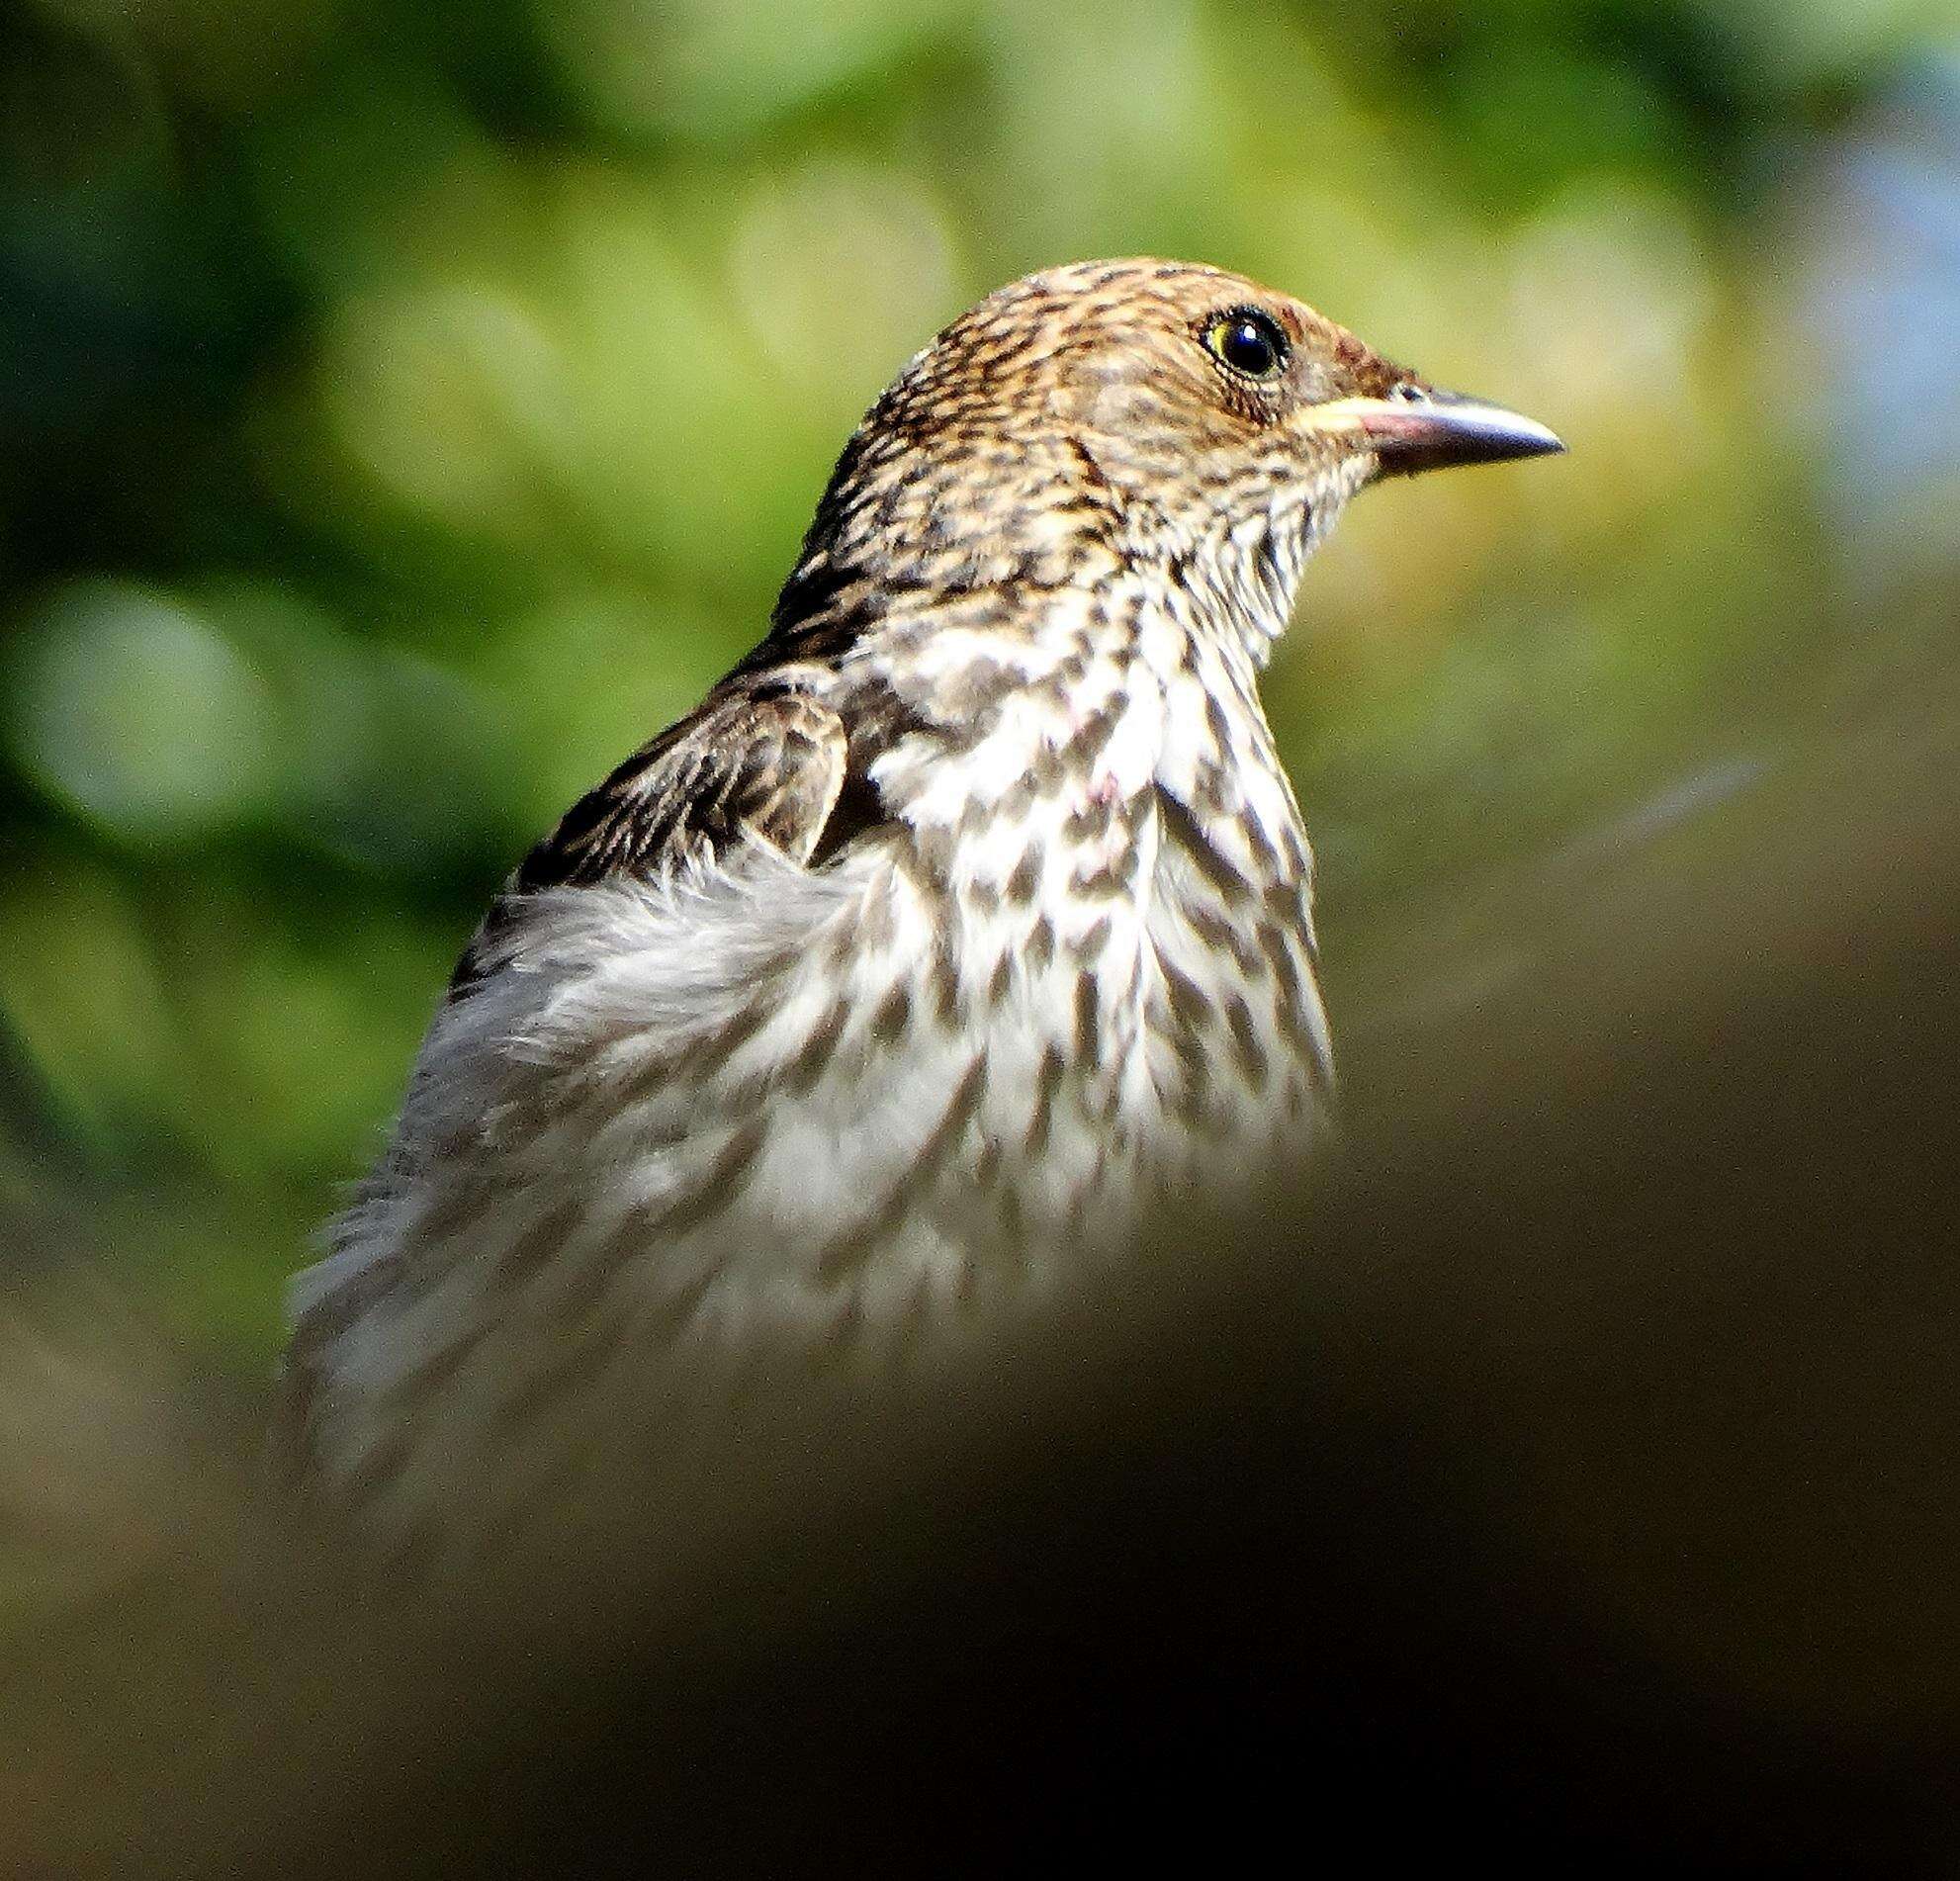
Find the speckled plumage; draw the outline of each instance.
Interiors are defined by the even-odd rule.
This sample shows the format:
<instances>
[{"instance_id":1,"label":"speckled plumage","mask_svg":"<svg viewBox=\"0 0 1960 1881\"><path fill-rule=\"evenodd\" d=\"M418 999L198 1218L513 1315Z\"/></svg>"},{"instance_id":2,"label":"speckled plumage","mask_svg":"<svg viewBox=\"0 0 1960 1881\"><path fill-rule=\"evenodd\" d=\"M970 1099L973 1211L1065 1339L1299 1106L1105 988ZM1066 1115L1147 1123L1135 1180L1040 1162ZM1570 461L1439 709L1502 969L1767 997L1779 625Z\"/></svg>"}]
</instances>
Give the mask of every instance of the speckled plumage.
<instances>
[{"instance_id":1,"label":"speckled plumage","mask_svg":"<svg viewBox=\"0 0 1960 1881\"><path fill-rule=\"evenodd\" d=\"M761 645L695 711L614 771L525 861L486 920L427 1037L388 1153L298 1287L287 1402L298 1453L317 1483L394 1525L542 1504L599 1437L655 1444L711 1409L744 1358L765 1350L883 1365L956 1345L1118 1246L1152 1206L1238 1184L1310 1153L1325 1126L1332 1062L1315 971L1309 846L1255 687L1312 547L1356 491L1385 471L1557 448L1549 433L1488 407L1450 403L1297 303L1214 270L1149 261L1083 265L1014 283L942 332L879 401L847 445ZM1285 374L1266 384L1217 356L1218 319L1250 309L1284 333Z\"/></svg>"}]
</instances>

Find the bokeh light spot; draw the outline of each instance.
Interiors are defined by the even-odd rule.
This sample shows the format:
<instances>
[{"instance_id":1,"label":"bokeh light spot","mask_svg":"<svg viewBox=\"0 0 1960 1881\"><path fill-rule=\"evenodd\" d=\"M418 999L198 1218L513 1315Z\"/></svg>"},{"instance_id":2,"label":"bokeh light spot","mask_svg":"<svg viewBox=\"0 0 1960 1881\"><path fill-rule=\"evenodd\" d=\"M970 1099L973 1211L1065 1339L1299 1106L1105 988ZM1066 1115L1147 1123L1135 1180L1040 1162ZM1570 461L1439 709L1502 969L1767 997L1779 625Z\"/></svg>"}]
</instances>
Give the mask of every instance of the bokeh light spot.
<instances>
[{"instance_id":1,"label":"bokeh light spot","mask_svg":"<svg viewBox=\"0 0 1960 1881\"><path fill-rule=\"evenodd\" d=\"M21 649L7 711L7 736L16 760L47 789L121 835L140 838L193 836L233 822L265 804L278 781L276 704L260 673L210 623L178 601L126 583L93 582L69 587L46 607Z\"/></svg>"}]
</instances>

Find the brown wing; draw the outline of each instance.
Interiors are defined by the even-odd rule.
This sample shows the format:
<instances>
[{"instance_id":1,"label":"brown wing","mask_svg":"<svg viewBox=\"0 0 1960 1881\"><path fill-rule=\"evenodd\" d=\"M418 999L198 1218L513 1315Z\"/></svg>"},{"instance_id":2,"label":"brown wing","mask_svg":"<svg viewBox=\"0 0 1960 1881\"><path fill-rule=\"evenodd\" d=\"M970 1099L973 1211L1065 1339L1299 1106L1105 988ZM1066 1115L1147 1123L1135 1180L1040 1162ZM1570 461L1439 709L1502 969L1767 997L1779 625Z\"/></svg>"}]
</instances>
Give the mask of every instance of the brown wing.
<instances>
[{"instance_id":1,"label":"brown wing","mask_svg":"<svg viewBox=\"0 0 1960 1881\"><path fill-rule=\"evenodd\" d=\"M524 896L549 888L589 884L626 875L658 877L685 866L713 864L747 842L762 841L797 862L809 862L817 852L846 786L848 752L844 722L832 708L777 679L722 693L635 754L569 811L524 859L458 966L451 991L462 992L479 978L483 941L503 924Z\"/></svg>"},{"instance_id":2,"label":"brown wing","mask_svg":"<svg viewBox=\"0 0 1960 1881\"><path fill-rule=\"evenodd\" d=\"M761 840L800 864L829 853L874 819L858 803L868 784L846 795L847 745L843 721L835 711L779 678L744 679L711 696L699 711L655 739L579 801L527 856L483 923L452 977L451 999L467 998L484 976L485 943L516 918L526 896L549 888L589 884L624 875L655 877L685 866L712 863L747 842ZM338 1334L400 1279L394 1266L374 1264L302 1314L284 1364L276 1448L283 1475L298 1484L310 1475L314 1406L328 1380L322 1356ZM372 1181L386 1187L386 1166Z\"/></svg>"},{"instance_id":3,"label":"brown wing","mask_svg":"<svg viewBox=\"0 0 1960 1881\"><path fill-rule=\"evenodd\" d=\"M684 863L718 859L745 839L760 838L796 861L809 860L844 784L847 748L843 722L831 708L798 691L741 692L710 703L637 753L572 809L522 862L512 886L519 892L591 882L621 874L658 874Z\"/></svg>"}]
</instances>

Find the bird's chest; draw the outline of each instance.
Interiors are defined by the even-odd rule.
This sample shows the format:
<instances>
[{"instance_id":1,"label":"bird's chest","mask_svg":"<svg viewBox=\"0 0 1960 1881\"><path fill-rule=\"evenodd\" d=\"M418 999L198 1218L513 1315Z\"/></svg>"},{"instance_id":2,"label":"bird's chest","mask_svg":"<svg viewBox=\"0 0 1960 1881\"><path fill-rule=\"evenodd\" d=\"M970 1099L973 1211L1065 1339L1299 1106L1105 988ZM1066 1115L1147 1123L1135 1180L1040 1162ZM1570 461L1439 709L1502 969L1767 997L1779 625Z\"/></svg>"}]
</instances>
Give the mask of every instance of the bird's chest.
<instances>
[{"instance_id":1,"label":"bird's chest","mask_svg":"<svg viewBox=\"0 0 1960 1881\"><path fill-rule=\"evenodd\" d=\"M1169 632L1071 660L1059 685L1029 687L932 766L932 797L914 800L902 891L924 902L940 1005L983 1065L969 1153L975 1170L1016 1193L1016 1215L1075 1235L1089 1214L1115 1221L1158 1188L1187 1189L1201 1164L1233 1178L1308 1130L1325 1077L1325 1036L1313 978L1309 858L1295 808L1249 682L1187 637Z\"/></svg>"}]
</instances>

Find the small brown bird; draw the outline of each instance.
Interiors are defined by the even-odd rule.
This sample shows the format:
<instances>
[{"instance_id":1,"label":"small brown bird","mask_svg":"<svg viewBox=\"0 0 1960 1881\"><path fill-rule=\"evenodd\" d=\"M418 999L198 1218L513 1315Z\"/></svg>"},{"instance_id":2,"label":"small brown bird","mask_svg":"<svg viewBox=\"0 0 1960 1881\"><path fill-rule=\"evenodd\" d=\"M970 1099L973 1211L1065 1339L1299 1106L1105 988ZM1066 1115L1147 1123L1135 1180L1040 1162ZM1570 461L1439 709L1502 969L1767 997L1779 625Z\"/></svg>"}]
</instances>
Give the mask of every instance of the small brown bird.
<instances>
[{"instance_id":1,"label":"small brown bird","mask_svg":"<svg viewBox=\"0 0 1960 1881\"><path fill-rule=\"evenodd\" d=\"M1256 690L1310 553L1355 493L1383 475L1559 451L1552 432L1507 410L1436 391L1298 302L1206 267L1131 259L1059 268L1003 288L940 333L876 403L846 448L760 645L702 702L580 801L518 868L470 946L425 1040L389 1150L297 1287L287 1386L291 1426L313 1481L389 1525L453 1527L550 1506L597 1448L668 1442L713 1409L757 1351L887 1366L949 1347L1117 1246L1164 1201L1224 1192L1311 1152L1325 1125L1333 1068L1316 974L1309 845Z\"/></svg>"}]
</instances>

